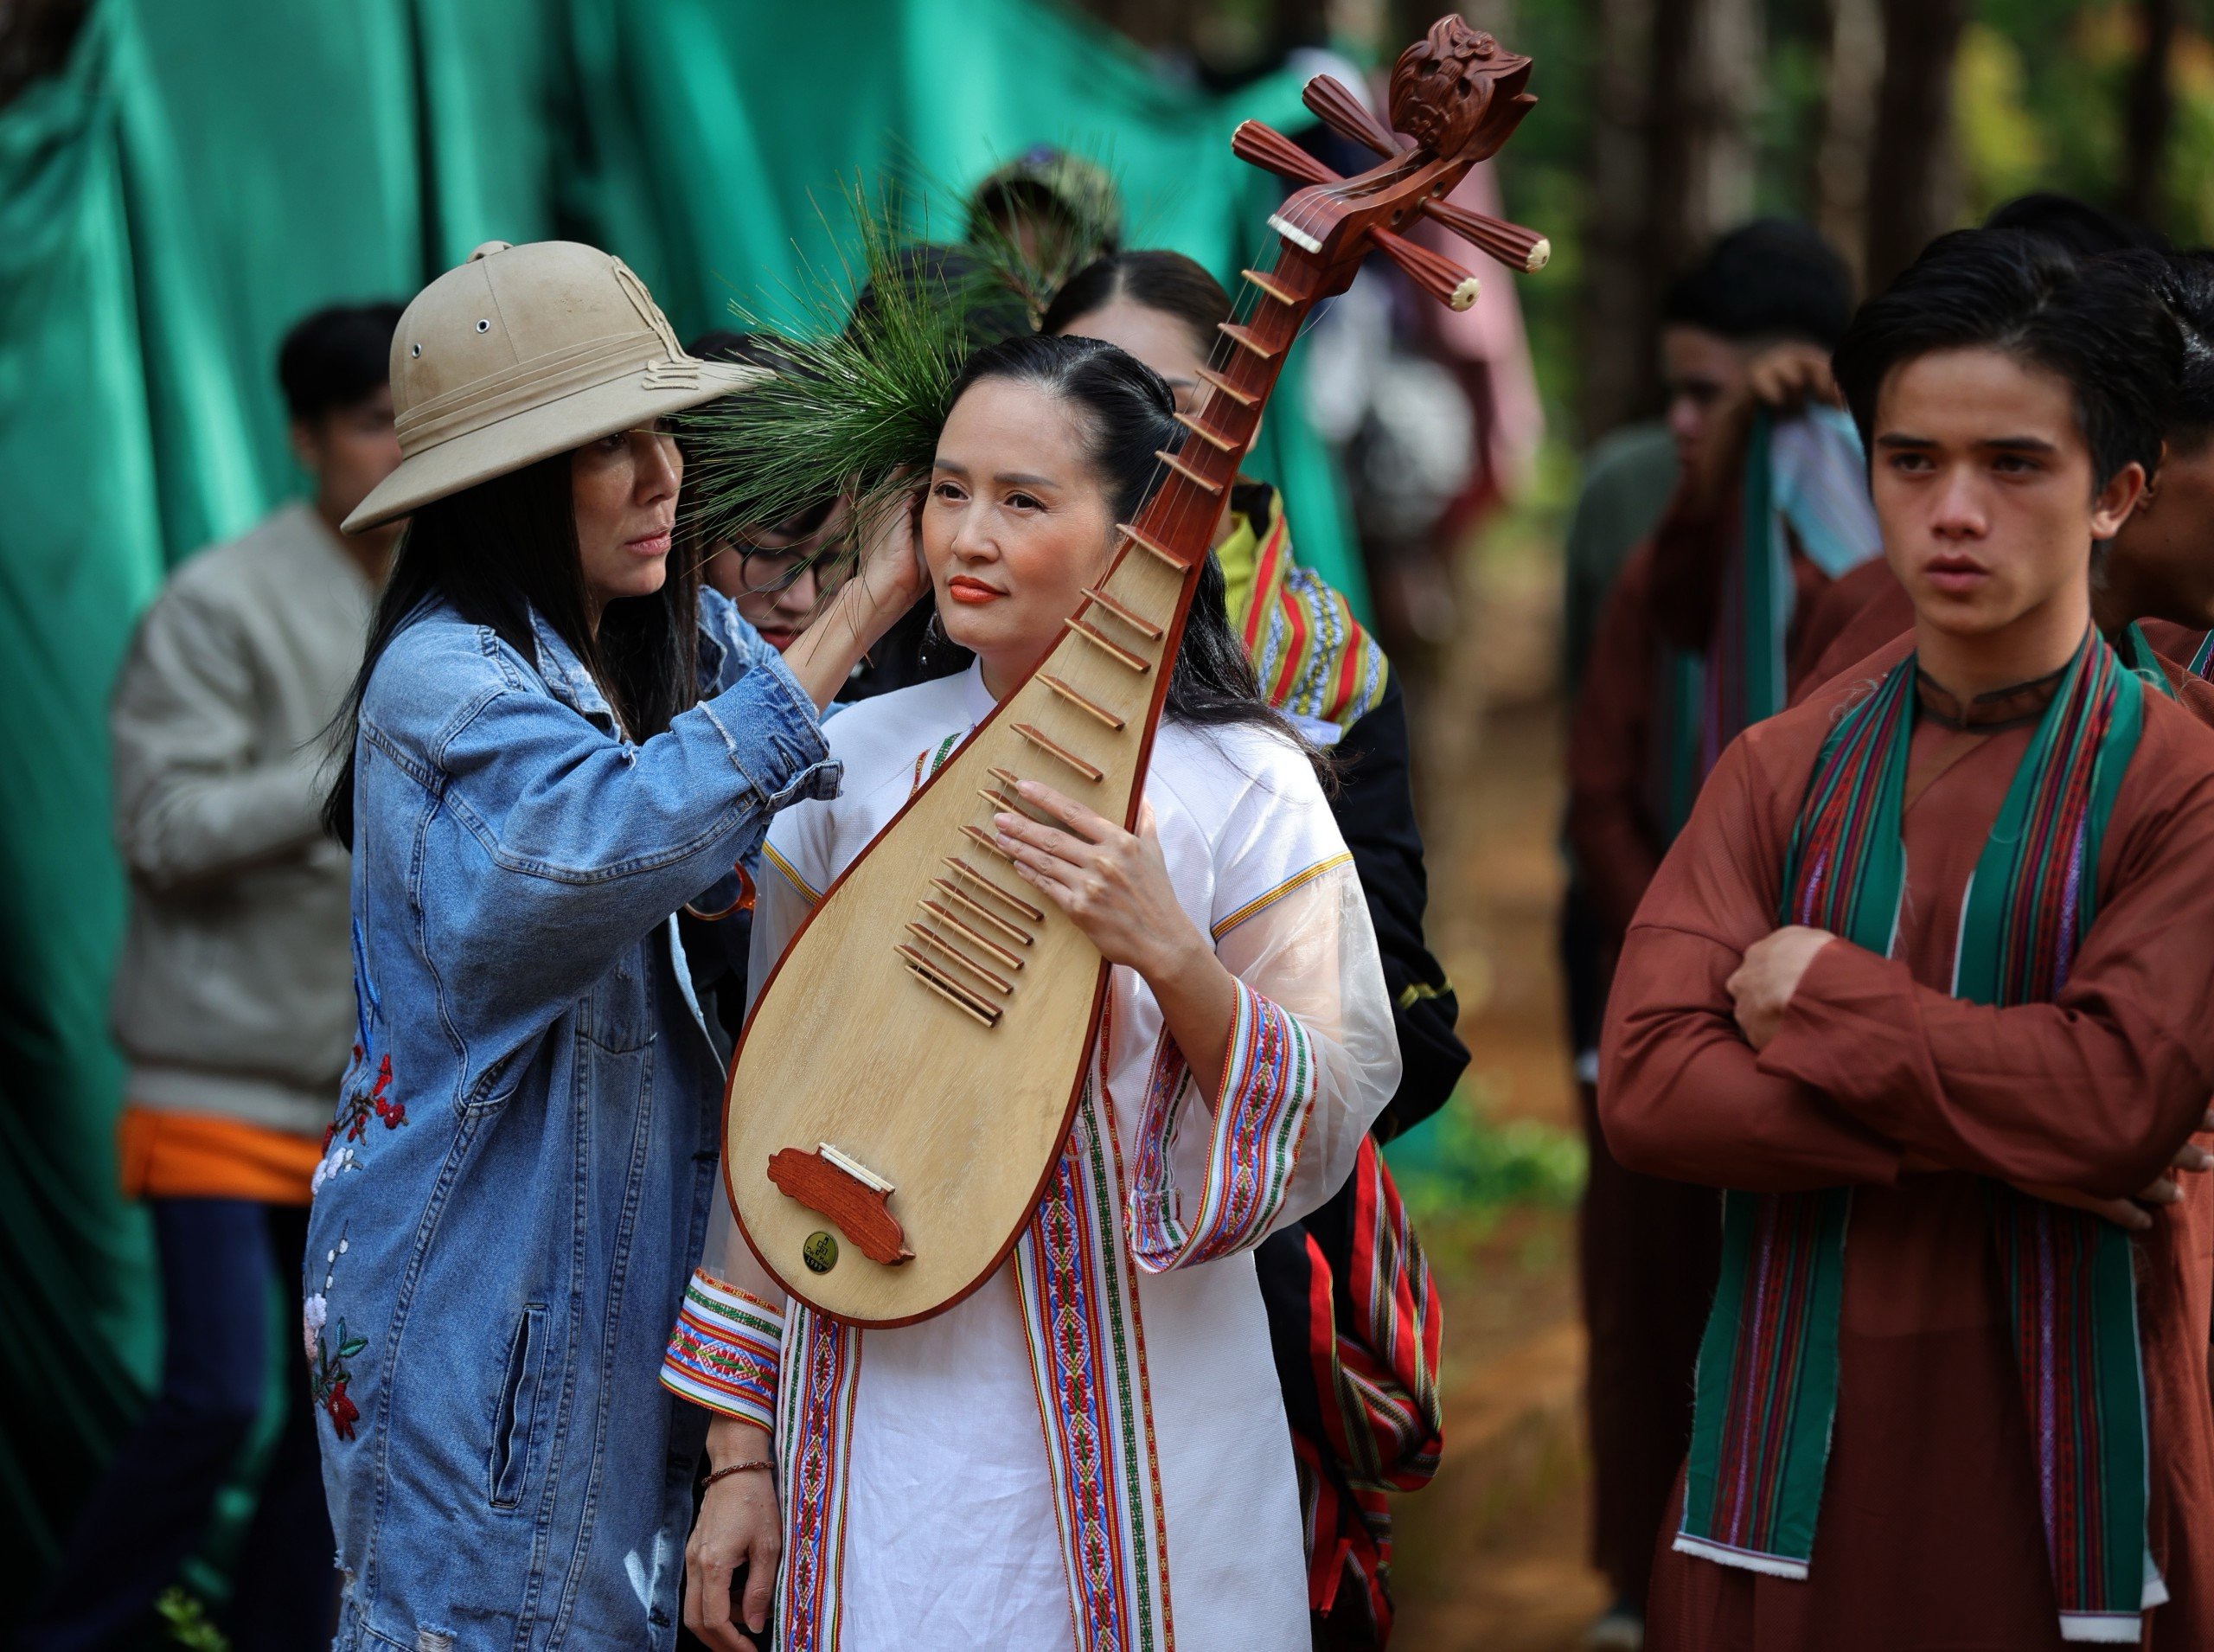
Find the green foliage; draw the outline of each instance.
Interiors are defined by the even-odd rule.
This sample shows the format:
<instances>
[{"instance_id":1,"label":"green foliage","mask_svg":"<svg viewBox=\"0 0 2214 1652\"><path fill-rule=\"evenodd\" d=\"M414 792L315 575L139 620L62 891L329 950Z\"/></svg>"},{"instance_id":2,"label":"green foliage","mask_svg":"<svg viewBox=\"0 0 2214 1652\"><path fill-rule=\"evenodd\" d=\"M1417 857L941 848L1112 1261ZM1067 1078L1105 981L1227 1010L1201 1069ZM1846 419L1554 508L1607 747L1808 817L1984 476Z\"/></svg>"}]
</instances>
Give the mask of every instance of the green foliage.
<instances>
[{"instance_id":1,"label":"green foliage","mask_svg":"<svg viewBox=\"0 0 2214 1652\"><path fill-rule=\"evenodd\" d=\"M2214 239L2214 47L2204 36L2194 34L2179 40L2172 67L2175 99L2174 126L2169 148L2166 202L2170 226L2181 240L2198 245Z\"/></svg>"},{"instance_id":2,"label":"green foliage","mask_svg":"<svg viewBox=\"0 0 2214 1652\"><path fill-rule=\"evenodd\" d=\"M733 298L730 311L743 330L773 335L786 365L756 387L696 408L678 423L688 449L688 517L706 541L782 521L841 490L866 513L905 490L907 477L930 465L950 388L966 356L981 343L1033 324L1055 291L1110 237L1115 212L1111 184L1097 199L1073 192L1043 234L1026 240L989 221L969 227L973 235L950 262L932 246L926 204L893 186L868 194L857 182L842 191L852 235L835 272L813 268L778 306Z\"/></svg>"},{"instance_id":3,"label":"green foliage","mask_svg":"<svg viewBox=\"0 0 2214 1652\"><path fill-rule=\"evenodd\" d=\"M1586 1171L1585 1147L1577 1134L1528 1118L1499 1120L1480 1080L1465 1083L1441 1113L1391 1146L1386 1154L1407 1207L1417 1222L1459 1219L1487 1222L1509 1208L1526 1205L1558 1208L1572 1206L1580 1195Z\"/></svg>"},{"instance_id":4,"label":"green foliage","mask_svg":"<svg viewBox=\"0 0 2214 1652\"><path fill-rule=\"evenodd\" d=\"M170 1642L194 1652L230 1652L231 1644L226 1636L208 1618L204 1603L182 1587L172 1586L165 1590L156 1601L156 1610L165 1627Z\"/></svg>"},{"instance_id":5,"label":"green foliage","mask_svg":"<svg viewBox=\"0 0 2214 1652\"><path fill-rule=\"evenodd\" d=\"M1971 22L1963 31L1954 76L1956 141L1962 169L1964 193L1971 217L1979 218L2002 202L2043 186L2051 162L2044 131L2027 105L2028 81L2020 50L2010 37L1987 23Z\"/></svg>"},{"instance_id":6,"label":"green foliage","mask_svg":"<svg viewBox=\"0 0 2214 1652\"><path fill-rule=\"evenodd\" d=\"M929 465L950 387L969 348L969 311L989 298L982 285L996 279L982 266L961 274L902 258L899 202L888 196L867 197L854 189L846 197L857 234L856 252L835 275L813 270L775 325L744 300L731 304L740 325L752 332L778 332L788 366L754 388L707 403L680 421L688 454L687 490L699 532L710 541L746 527L777 522L841 490L866 503L899 490L903 473ZM850 302L866 288L873 302L849 314Z\"/></svg>"}]
</instances>

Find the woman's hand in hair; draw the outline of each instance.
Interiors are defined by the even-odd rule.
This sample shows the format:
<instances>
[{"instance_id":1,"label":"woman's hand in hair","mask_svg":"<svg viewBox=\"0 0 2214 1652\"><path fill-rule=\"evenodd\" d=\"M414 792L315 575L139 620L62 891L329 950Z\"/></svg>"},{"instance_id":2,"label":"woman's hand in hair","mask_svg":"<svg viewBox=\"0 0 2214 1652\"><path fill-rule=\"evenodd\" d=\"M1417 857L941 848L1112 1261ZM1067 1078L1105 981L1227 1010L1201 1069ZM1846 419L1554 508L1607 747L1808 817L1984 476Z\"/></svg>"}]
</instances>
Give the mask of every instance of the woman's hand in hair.
<instances>
[{"instance_id":1,"label":"woman's hand in hair","mask_svg":"<svg viewBox=\"0 0 2214 1652\"><path fill-rule=\"evenodd\" d=\"M821 708L834 699L866 652L928 590L929 579L919 556L917 522L922 495L899 492L871 503L861 512L859 558L853 575L844 580L818 620L808 627L784 654L784 663Z\"/></svg>"},{"instance_id":2,"label":"woman's hand in hair","mask_svg":"<svg viewBox=\"0 0 2214 1652\"><path fill-rule=\"evenodd\" d=\"M860 551L855 573L844 588L863 587L860 594L868 607L881 611L886 626L908 611L929 587L930 579L920 555L918 524L925 496L919 480L912 491L903 491L866 503L859 515Z\"/></svg>"},{"instance_id":3,"label":"woman's hand in hair","mask_svg":"<svg viewBox=\"0 0 2214 1652\"><path fill-rule=\"evenodd\" d=\"M731 1475L709 1487L686 1546L683 1621L692 1634L716 1652L752 1652L763 1643L781 1549L782 1527L771 1472L756 1469ZM708 1460L711 1469L745 1461L774 1460L770 1437L757 1426L720 1417L708 1429ZM733 1610L733 1578L741 1566L745 1571L743 1598Z\"/></svg>"},{"instance_id":4,"label":"woman's hand in hair","mask_svg":"<svg viewBox=\"0 0 2214 1652\"><path fill-rule=\"evenodd\" d=\"M1142 807L1137 834L1129 832L1048 786L1025 780L1016 789L1027 811L1000 813L994 818L999 841L1020 875L1040 889L1081 930L1108 961L1132 968L1145 980L1161 1007L1168 1029L1212 1104L1236 1015L1237 984L1175 897L1149 807Z\"/></svg>"}]
</instances>

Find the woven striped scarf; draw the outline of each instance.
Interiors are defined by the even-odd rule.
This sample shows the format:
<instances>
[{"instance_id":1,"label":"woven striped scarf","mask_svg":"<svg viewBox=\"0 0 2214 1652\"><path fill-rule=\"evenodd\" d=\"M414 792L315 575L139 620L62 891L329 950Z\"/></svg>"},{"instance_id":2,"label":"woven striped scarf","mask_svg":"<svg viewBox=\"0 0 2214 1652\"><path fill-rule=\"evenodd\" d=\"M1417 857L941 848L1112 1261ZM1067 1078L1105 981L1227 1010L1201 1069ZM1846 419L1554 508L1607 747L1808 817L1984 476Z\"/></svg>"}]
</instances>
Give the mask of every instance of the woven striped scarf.
<instances>
[{"instance_id":1,"label":"woven striped scarf","mask_svg":"<svg viewBox=\"0 0 2214 1652\"><path fill-rule=\"evenodd\" d=\"M2147 1442L2130 1243L2121 1231L2089 1214L2031 1198L1996 1181L1987 1183L1993 1240L2006 1290L2064 1639L2136 1642L2141 1610L2166 1598L2146 1546ZM1721 1282L1700 1348L1680 1551L1783 1578L1808 1575L1839 1386L1839 1325L1850 1190L1784 1194L1726 1194ZM2015 773L1964 897L1952 991L1961 999L2000 1006L2051 1001L2063 984L2095 912L2096 859L2115 796L2142 727L2142 682L2095 633L2079 651ZM1795 827L1783 878L1782 922L1824 928L1882 956L1891 952L1904 882L1902 800L1914 710L1915 659L1910 656L1839 722L1822 748Z\"/></svg>"},{"instance_id":2,"label":"woven striped scarf","mask_svg":"<svg viewBox=\"0 0 2214 1652\"><path fill-rule=\"evenodd\" d=\"M2189 669L2193 675L2204 678L2214 678L2214 630L2210 630L2202 640L2189 663Z\"/></svg>"},{"instance_id":3,"label":"woven striped scarf","mask_svg":"<svg viewBox=\"0 0 2214 1652\"><path fill-rule=\"evenodd\" d=\"M2160 661L2138 623L2131 622L2114 640L2114 646L2123 665L2144 678L2167 697L2174 700L2176 693ZM2204 654L2205 644L2202 644L2200 653Z\"/></svg>"},{"instance_id":4,"label":"woven striped scarf","mask_svg":"<svg viewBox=\"0 0 2214 1652\"><path fill-rule=\"evenodd\" d=\"M1665 840L1672 841L1686 820L1707 773L1737 733L1782 709L1787 691L1785 644L1796 592L1790 563L1791 539L1833 580L1878 553L1881 543L1866 490L1862 451L1852 421L1839 411L1817 406L1798 417L1776 423L1763 411L1752 420L1744 468L1743 509L1724 569L1712 643L1703 652L1664 646L1660 650L1649 789L1654 816Z\"/></svg>"}]
</instances>

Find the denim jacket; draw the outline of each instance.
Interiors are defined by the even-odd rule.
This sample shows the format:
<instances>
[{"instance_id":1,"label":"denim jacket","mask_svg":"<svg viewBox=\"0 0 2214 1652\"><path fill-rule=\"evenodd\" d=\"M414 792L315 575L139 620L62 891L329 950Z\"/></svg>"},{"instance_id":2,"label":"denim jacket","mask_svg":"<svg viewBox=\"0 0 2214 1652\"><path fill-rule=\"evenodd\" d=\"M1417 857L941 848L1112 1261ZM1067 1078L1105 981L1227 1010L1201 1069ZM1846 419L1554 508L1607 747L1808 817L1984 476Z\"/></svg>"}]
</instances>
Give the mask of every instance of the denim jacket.
<instances>
[{"instance_id":1,"label":"denim jacket","mask_svg":"<svg viewBox=\"0 0 2214 1652\"><path fill-rule=\"evenodd\" d=\"M393 641L371 678L360 715L351 904L358 1037L315 1185L302 1321L345 1591L338 1648L452 1652L673 1647L689 1490L704 1416L657 1386L663 1342L703 1237L718 1156L721 1071L675 952L674 912L688 900L720 908L735 862L755 854L775 810L838 790L811 702L767 645L713 592L701 592L702 701L641 746L624 738L574 653L539 622L535 662L446 609L429 608Z\"/></svg>"}]
</instances>

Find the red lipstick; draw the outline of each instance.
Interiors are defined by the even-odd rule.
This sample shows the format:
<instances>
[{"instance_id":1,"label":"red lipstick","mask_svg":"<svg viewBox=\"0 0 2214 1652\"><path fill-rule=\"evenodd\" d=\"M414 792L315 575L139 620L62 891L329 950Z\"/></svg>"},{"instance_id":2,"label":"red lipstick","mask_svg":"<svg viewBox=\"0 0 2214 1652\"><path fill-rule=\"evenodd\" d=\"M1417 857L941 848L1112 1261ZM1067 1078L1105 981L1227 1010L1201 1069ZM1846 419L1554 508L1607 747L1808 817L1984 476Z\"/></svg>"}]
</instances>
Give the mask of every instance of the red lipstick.
<instances>
[{"instance_id":1,"label":"red lipstick","mask_svg":"<svg viewBox=\"0 0 2214 1652\"><path fill-rule=\"evenodd\" d=\"M967 605L980 605L1000 599L1008 594L969 576L957 574L947 581L947 594L951 600Z\"/></svg>"}]
</instances>

